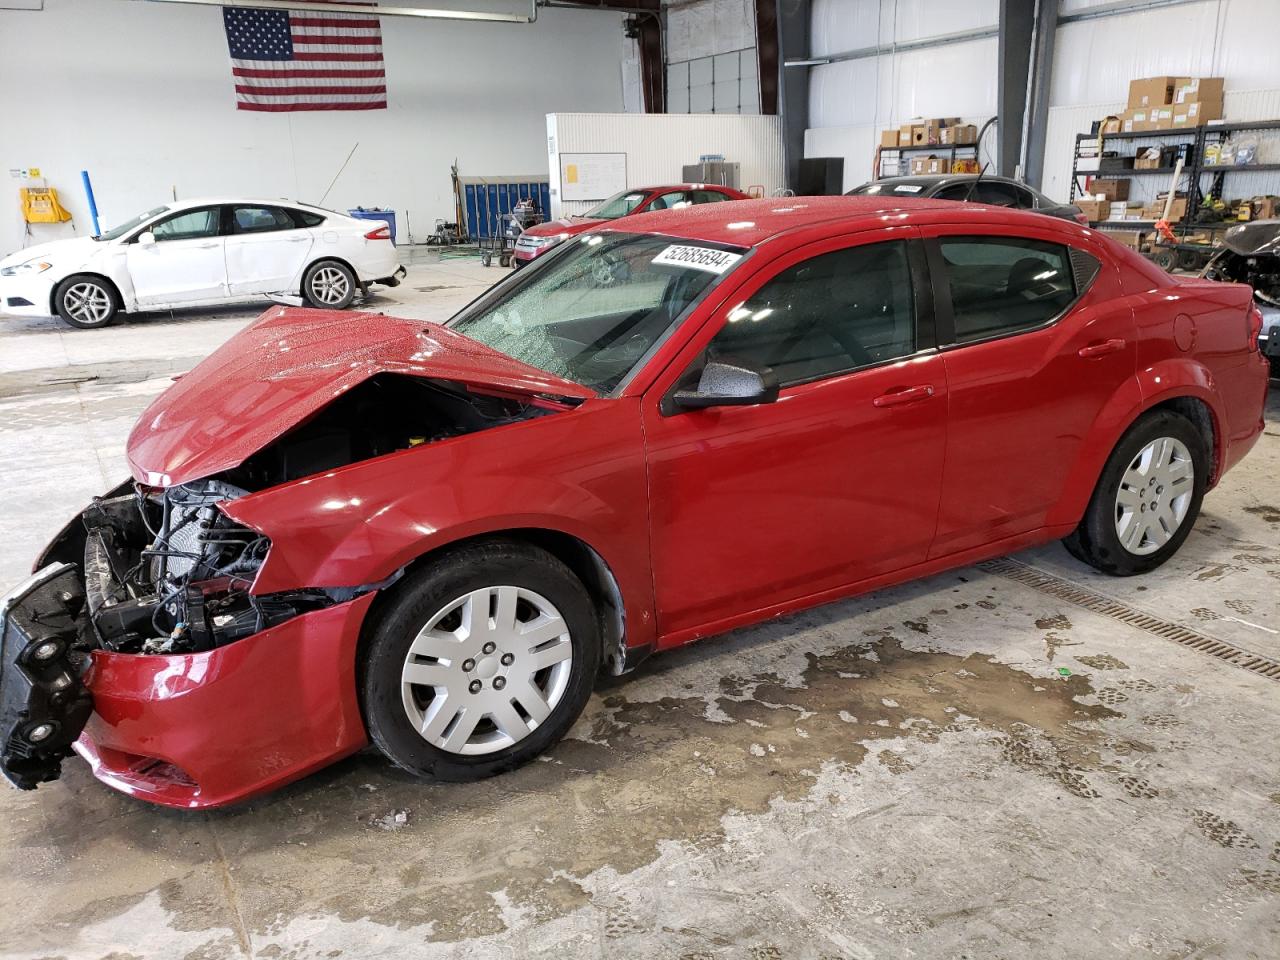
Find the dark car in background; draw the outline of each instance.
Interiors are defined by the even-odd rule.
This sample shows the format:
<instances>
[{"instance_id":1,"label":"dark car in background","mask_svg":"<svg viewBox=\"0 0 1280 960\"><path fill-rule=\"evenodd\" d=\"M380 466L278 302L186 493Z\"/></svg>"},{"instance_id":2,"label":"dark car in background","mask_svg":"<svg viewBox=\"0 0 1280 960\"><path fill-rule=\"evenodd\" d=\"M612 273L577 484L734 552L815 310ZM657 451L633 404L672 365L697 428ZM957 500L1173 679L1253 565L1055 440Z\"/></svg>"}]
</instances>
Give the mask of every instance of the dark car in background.
<instances>
[{"instance_id":1,"label":"dark car in background","mask_svg":"<svg viewBox=\"0 0 1280 960\"><path fill-rule=\"evenodd\" d=\"M932 175L889 177L867 183L849 191L847 195L866 195L925 198L973 202L1033 211L1086 224L1088 219L1079 208L1071 204L1060 204L1022 183L1009 178L975 174Z\"/></svg>"}]
</instances>

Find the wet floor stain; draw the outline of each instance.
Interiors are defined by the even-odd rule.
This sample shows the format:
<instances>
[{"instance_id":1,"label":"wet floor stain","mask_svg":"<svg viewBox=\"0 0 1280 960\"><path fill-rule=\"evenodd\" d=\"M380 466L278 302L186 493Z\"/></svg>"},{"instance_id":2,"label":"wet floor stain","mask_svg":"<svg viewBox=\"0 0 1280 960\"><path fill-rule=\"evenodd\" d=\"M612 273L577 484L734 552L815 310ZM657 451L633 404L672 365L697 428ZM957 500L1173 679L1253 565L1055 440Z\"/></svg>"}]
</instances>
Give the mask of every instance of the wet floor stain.
<instances>
[{"instance_id":1,"label":"wet floor stain","mask_svg":"<svg viewBox=\"0 0 1280 960\"><path fill-rule=\"evenodd\" d=\"M1280 507L1269 505L1244 506L1245 512L1259 517L1267 523L1280 524Z\"/></svg>"},{"instance_id":2,"label":"wet floor stain","mask_svg":"<svg viewBox=\"0 0 1280 960\"><path fill-rule=\"evenodd\" d=\"M1081 663L1096 670L1102 671L1115 670L1128 670L1128 665L1108 653L1101 655L1079 656L1075 658Z\"/></svg>"},{"instance_id":3,"label":"wet floor stain","mask_svg":"<svg viewBox=\"0 0 1280 960\"><path fill-rule=\"evenodd\" d=\"M571 739L557 746L546 759L508 775L472 785L421 784L400 777L376 757L365 755L255 804L208 818L220 844L199 854L228 864L248 929L269 929L276 918L304 909L335 917L426 929L434 941L455 941L504 931L513 913L538 922L565 915L590 900L578 879L606 867L623 875L655 860L663 843L700 844L722 840L725 814L766 812L775 801L800 800L811 790L823 762L852 770L869 757L897 775L914 769L910 743L933 743L951 733L975 733L989 737L1003 761L1076 797L1097 799L1104 738L1099 721L1121 716L1096 700L1087 675L1042 679L985 656L913 650L888 633L825 655L810 654L799 680L768 674L724 677L712 706L700 696L631 701L625 684L594 699ZM177 880L160 887L162 905L193 925L227 923L225 903L211 891L196 891L193 882ZM148 813L116 821L113 843L154 844L154 822L176 816ZM69 924L118 913L129 903L112 897L60 918ZM41 824L69 852L85 839L75 823ZM280 853L289 844L305 845L314 870L301 872ZM392 832L378 827L389 811L405 811L405 822ZM51 805L49 819L64 816Z\"/></svg>"}]
</instances>

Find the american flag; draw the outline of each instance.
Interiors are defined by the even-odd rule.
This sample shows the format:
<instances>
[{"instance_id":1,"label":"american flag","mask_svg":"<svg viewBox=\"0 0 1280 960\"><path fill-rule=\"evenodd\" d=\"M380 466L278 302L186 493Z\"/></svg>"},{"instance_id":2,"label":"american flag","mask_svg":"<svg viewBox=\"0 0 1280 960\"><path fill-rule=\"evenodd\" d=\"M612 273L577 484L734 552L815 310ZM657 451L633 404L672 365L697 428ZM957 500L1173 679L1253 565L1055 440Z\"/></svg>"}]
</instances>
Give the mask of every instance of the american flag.
<instances>
[{"instance_id":1,"label":"american flag","mask_svg":"<svg viewBox=\"0 0 1280 960\"><path fill-rule=\"evenodd\" d=\"M343 13L292 12L288 10L223 7L223 16L232 65L238 109L258 111L347 110L386 109L387 102L381 32L377 16Z\"/></svg>"}]
</instances>

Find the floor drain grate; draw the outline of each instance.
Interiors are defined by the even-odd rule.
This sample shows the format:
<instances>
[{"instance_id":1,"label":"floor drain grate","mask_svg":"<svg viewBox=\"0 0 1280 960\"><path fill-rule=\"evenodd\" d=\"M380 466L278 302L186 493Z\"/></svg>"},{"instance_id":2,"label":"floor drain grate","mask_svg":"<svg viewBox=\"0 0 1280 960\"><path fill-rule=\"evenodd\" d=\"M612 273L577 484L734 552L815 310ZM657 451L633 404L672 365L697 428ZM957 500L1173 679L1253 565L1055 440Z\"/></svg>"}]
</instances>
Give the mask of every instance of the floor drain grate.
<instances>
[{"instance_id":1,"label":"floor drain grate","mask_svg":"<svg viewBox=\"0 0 1280 960\"><path fill-rule=\"evenodd\" d=\"M1179 624L1156 617L1123 604L1111 598L1080 587L1064 579L1048 574L1015 560L1000 558L978 564L979 569L1028 586L1038 591L1173 641L1273 680L1280 681L1280 662L1240 648L1228 642L1197 632Z\"/></svg>"}]
</instances>

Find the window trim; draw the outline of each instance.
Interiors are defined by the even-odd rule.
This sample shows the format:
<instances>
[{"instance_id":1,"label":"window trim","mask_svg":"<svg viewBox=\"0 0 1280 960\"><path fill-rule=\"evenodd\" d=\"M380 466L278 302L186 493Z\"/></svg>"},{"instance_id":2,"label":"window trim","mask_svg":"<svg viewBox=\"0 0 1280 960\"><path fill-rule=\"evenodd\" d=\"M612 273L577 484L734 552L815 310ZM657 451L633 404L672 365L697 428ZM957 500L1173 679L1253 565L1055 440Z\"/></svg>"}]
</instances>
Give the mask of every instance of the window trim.
<instances>
[{"instance_id":1,"label":"window trim","mask_svg":"<svg viewBox=\"0 0 1280 960\"><path fill-rule=\"evenodd\" d=\"M755 276L746 282L749 292L740 288L716 308L707 324L716 326L710 338L671 383L659 400L659 414L665 417L687 412L676 408L673 401L675 393L685 384L691 373L705 365L708 348L723 327L732 302L754 295L783 272L809 260L829 254L871 245L895 242L906 243L907 264L912 280L913 313L916 350L912 353L888 359L827 372L816 376L779 383L780 393L799 387L886 367L940 352L934 308L935 299L926 262L926 246L918 232L848 243L876 231L860 231L818 241L791 251L779 258L780 265L755 284ZM807 252L812 246L825 247L833 241L847 241L816 252ZM793 253L803 255L792 260Z\"/></svg>"},{"instance_id":2,"label":"window trim","mask_svg":"<svg viewBox=\"0 0 1280 960\"><path fill-rule=\"evenodd\" d=\"M956 338L954 314L946 263L941 248L943 239L1026 240L1057 245L1067 251L1068 269L1074 289L1076 285L1075 271L1070 262L1070 250L1078 249L1103 263L1096 255L1083 248L1077 248L1061 239L1048 239L1011 233L984 233L947 232L927 235L923 241L927 257L938 333L938 349L944 352L1024 335L1053 327L1080 304L1101 273L1101 268L1086 287L1076 290L1075 295L1057 314L1034 326L1020 327L981 338L961 341Z\"/></svg>"}]
</instances>

